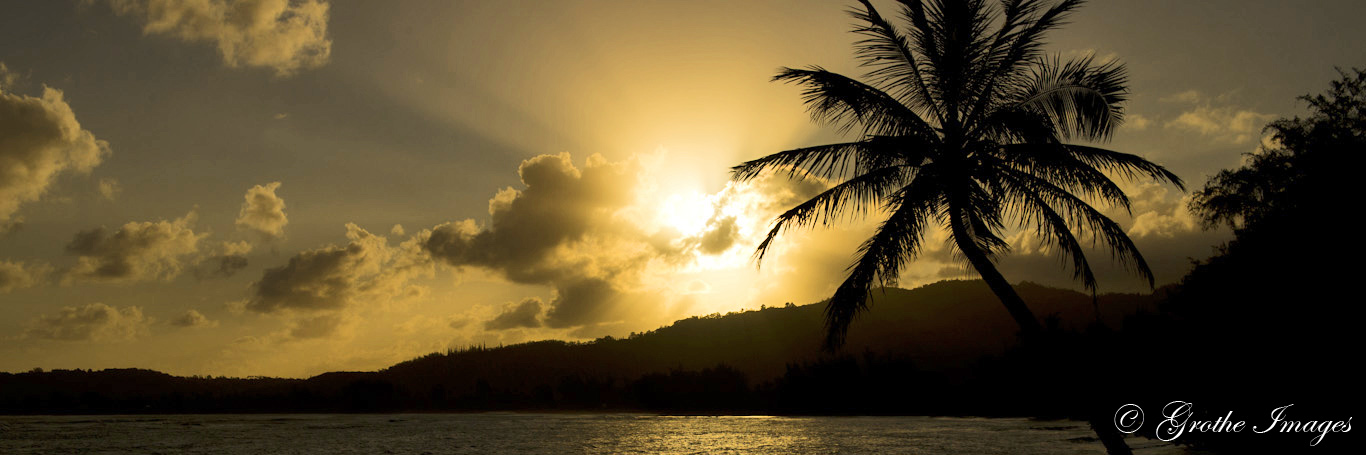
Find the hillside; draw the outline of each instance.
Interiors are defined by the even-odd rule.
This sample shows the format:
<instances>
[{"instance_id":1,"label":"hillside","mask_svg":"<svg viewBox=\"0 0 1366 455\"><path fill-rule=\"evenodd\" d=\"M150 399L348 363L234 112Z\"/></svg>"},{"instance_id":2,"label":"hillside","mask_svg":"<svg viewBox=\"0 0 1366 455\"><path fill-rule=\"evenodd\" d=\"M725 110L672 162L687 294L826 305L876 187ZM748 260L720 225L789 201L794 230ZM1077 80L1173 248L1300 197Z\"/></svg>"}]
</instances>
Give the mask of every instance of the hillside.
<instances>
[{"instance_id":1,"label":"hillside","mask_svg":"<svg viewBox=\"0 0 1366 455\"><path fill-rule=\"evenodd\" d=\"M666 327L625 339L604 338L583 345L553 341L521 344L493 349L434 354L393 366L383 371L395 375L436 377L473 376L515 381L533 370L626 377L671 369L694 370L724 364L738 369L759 382L781 375L788 363L817 360L823 356L823 303L804 305L684 319ZM982 281L945 281L910 290L891 288L876 293L871 310L851 327L847 347L842 351L855 354L870 351L909 357L924 369L949 369L963 367L980 356L998 354L1015 343L1016 325ZM1095 320L1095 308L1089 295L1022 282L1016 289L1040 316L1057 315L1065 328L1079 329ZM1113 294L1100 296L1098 307L1107 326L1117 327L1125 315L1152 308L1156 300L1153 296Z\"/></svg>"},{"instance_id":2,"label":"hillside","mask_svg":"<svg viewBox=\"0 0 1366 455\"><path fill-rule=\"evenodd\" d=\"M852 326L845 354L822 353L822 303L684 319L666 327L624 339L603 338L590 342L541 341L494 348L472 348L428 355L375 372L330 372L304 380L181 378L144 370L58 371L0 374L0 412L275 412L385 410L574 409L590 408L665 409L682 406L704 410L710 400L729 409L770 408L781 388L800 377L802 381L852 380L878 365L896 375L933 374L936 381L962 383L981 358L1003 354L1015 341L1015 324L981 281L946 281L911 290L889 289L876 293L872 310ZM1063 328L1082 328L1098 318L1116 327L1125 315L1153 308L1156 297L1135 295L1102 295L1095 307L1089 295L1022 282L1017 289L1039 315L1053 315Z\"/></svg>"}]
</instances>

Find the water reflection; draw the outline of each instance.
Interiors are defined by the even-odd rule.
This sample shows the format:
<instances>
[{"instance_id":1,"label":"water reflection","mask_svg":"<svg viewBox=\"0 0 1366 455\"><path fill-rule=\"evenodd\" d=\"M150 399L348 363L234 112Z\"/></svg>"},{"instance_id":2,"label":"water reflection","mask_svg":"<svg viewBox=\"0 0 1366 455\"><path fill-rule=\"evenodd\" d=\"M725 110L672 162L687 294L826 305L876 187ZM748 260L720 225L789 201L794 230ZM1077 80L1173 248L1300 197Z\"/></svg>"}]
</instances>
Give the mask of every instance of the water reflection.
<instances>
[{"instance_id":1,"label":"water reflection","mask_svg":"<svg viewBox=\"0 0 1366 455\"><path fill-rule=\"evenodd\" d=\"M161 453L216 454L275 453L363 454L394 453L459 454L470 453L650 453L669 454L724 453L767 454L813 453L1012 454L1095 454L1104 452L1083 422L1039 422L1022 419L987 419L911 417L833 417L663 416L624 414L374 414L366 415L265 415L0 417L0 454L68 453ZM1143 442L1143 454L1183 453L1180 449Z\"/></svg>"}]
</instances>

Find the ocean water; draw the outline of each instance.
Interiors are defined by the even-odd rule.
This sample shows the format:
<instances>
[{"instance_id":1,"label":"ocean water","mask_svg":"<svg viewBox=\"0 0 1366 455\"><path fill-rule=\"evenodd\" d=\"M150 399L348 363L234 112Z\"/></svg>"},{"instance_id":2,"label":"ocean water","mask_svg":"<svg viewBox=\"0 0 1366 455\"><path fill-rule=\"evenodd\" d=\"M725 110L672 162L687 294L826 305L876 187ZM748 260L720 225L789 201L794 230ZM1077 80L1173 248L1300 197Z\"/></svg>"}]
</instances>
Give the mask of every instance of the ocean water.
<instances>
[{"instance_id":1,"label":"ocean water","mask_svg":"<svg viewBox=\"0 0 1366 455\"><path fill-rule=\"evenodd\" d=\"M1084 422L1011 419L907 417L763 417L665 416L626 414L487 414L249 415L30 416L0 416L0 454L498 454L555 453L688 454L711 453L780 454L803 453L1020 454L1104 454L1104 450ZM1129 440L1139 454L1185 454L1181 448L1139 439Z\"/></svg>"}]
</instances>

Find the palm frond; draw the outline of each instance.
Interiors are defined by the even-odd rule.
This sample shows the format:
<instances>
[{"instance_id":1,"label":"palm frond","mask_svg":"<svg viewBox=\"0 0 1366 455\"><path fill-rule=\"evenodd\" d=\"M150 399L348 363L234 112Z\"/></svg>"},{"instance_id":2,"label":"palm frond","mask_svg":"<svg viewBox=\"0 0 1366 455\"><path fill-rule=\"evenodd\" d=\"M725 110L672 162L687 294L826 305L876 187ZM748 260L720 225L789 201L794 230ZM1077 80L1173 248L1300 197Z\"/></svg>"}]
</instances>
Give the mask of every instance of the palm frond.
<instances>
[{"instance_id":1,"label":"palm frond","mask_svg":"<svg viewBox=\"0 0 1366 455\"><path fill-rule=\"evenodd\" d=\"M848 172L850 167L860 154L869 153L868 146L864 141L806 147L774 153L757 159L744 162L731 168L732 179L741 182L751 180L770 170L785 171L789 178L796 178L802 173L828 179L844 175Z\"/></svg>"},{"instance_id":2,"label":"palm frond","mask_svg":"<svg viewBox=\"0 0 1366 455\"><path fill-rule=\"evenodd\" d=\"M859 173L894 165L917 166L924 160L930 150L937 147L937 137L912 135L898 136L870 136L860 141L831 144L788 150L745 162L731 168L732 178L737 181L751 180L770 170L784 172L793 179L800 173L833 180L843 180L851 171Z\"/></svg>"},{"instance_id":3,"label":"palm frond","mask_svg":"<svg viewBox=\"0 0 1366 455\"><path fill-rule=\"evenodd\" d=\"M1123 175L1130 180L1137 180L1143 176L1159 181L1165 181L1172 184L1182 191L1186 190L1182 179L1162 166L1136 155L1095 147L1076 145L1067 145L1066 149L1070 152L1079 160L1093 167Z\"/></svg>"},{"instance_id":4,"label":"palm frond","mask_svg":"<svg viewBox=\"0 0 1366 455\"><path fill-rule=\"evenodd\" d=\"M891 166L866 172L832 187L825 191L781 214L776 218L771 229L754 253L756 262L760 262L780 233L793 227L810 227L820 224L828 224L840 215L855 217L864 216L871 210L884 202L884 198L890 195L909 179L913 170L899 166Z\"/></svg>"},{"instance_id":5,"label":"palm frond","mask_svg":"<svg viewBox=\"0 0 1366 455\"><path fill-rule=\"evenodd\" d=\"M933 128L909 108L891 96L875 87L839 74L827 71L820 67L814 66L809 69L782 68L772 80L796 83L805 87L802 96L808 110L814 119L834 125L842 134L858 126L863 135L933 134Z\"/></svg>"},{"instance_id":6,"label":"palm frond","mask_svg":"<svg viewBox=\"0 0 1366 455\"><path fill-rule=\"evenodd\" d=\"M1060 257L1072 259L1070 269L1073 273L1073 278L1081 282L1084 288L1093 291L1097 289L1097 281L1083 247L1072 231L1065 217L1052 208L1044 199L1024 185L1020 185L1016 179L1010 176L1006 176L998 180L1006 198L1012 201L1013 212L1020 220L1022 225L1033 226L1044 239L1051 239L1050 244L1058 247Z\"/></svg>"},{"instance_id":7,"label":"palm frond","mask_svg":"<svg viewBox=\"0 0 1366 455\"><path fill-rule=\"evenodd\" d=\"M1014 41L1019 29L1027 24L1026 19L1040 8L1039 0L1000 0L1000 28L992 36L980 66L980 72L970 79L971 87L970 91L978 94L974 107L966 118L966 123L972 124L977 122L976 118L995 97L1000 79L1014 69L1011 59Z\"/></svg>"},{"instance_id":8,"label":"palm frond","mask_svg":"<svg viewBox=\"0 0 1366 455\"><path fill-rule=\"evenodd\" d=\"M1018 106L1036 111L1045 116L1052 122L1055 131L1064 139L1074 137L1086 140L1107 140L1123 119L1122 103L1127 99L1127 78L1124 66L1114 61L1095 65L1092 55L1063 62L1056 58L1052 60L1041 59L1036 62L1032 76L1022 87L1018 95Z\"/></svg>"},{"instance_id":9,"label":"palm frond","mask_svg":"<svg viewBox=\"0 0 1366 455\"><path fill-rule=\"evenodd\" d=\"M867 37L855 44L857 55L863 59L862 66L874 68L866 76L904 103L932 114L939 124L943 125L943 109L930 91L919 68L920 64L907 39L873 7L869 0L860 0L864 7L863 11L851 10L850 15L869 25L856 27L854 32Z\"/></svg>"},{"instance_id":10,"label":"palm frond","mask_svg":"<svg viewBox=\"0 0 1366 455\"><path fill-rule=\"evenodd\" d=\"M1050 206L1060 210L1074 230L1089 231L1094 239L1108 248L1113 258L1125 267L1147 281L1150 286L1154 285L1155 279L1152 271L1139 251L1122 227L1086 202L1066 190L1038 177L1003 166L1000 174L1002 178L1012 180L1014 184L1036 195Z\"/></svg>"},{"instance_id":11,"label":"palm frond","mask_svg":"<svg viewBox=\"0 0 1366 455\"><path fill-rule=\"evenodd\" d=\"M1070 145L1050 143L1008 144L999 148L999 159L1005 164L1048 181L1071 192L1121 207L1128 212L1131 207L1130 200L1120 187L1110 178L1091 164L1077 158Z\"/></svg>"},{"instance_id":12,"label":"palm frond","mask_svg":"<svg viewBox=\"0 0 1366 455\"><path fill-rule=\"evenodd\" d=\"M931 217L939 204L938 179L933 173L922 173L894 195L889 206L891 215L880 224L874 235L864 242L858 249L858 258L848 269L848 274L826 306L825 317L827 331L826 348L834 350L844 344L849 326L859 314L867 309L871 286L880 282L884 285L894 284L904 262L918 254L925 230Z\"/></svg>"}]
</instances>

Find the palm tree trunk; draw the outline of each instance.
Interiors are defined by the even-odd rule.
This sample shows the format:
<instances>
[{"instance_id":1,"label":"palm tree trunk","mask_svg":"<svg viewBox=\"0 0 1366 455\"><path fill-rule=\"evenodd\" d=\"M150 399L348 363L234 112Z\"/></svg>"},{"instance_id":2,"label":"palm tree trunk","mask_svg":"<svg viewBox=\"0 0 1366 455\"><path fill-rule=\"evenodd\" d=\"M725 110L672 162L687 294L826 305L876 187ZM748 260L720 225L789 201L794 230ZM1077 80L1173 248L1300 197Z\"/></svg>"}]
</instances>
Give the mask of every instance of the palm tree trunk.
<instances>
[{"instance_id":1,"label":"palm tree trunk","mask_svg":"<svg viewBox=\"0 0 1366 455\"><path fill-rule=\"evenodd\" d=\"M1042 325L1011 285L996 268L988 256L973 242L960 217L955 216L950 219L951 230L955 241L960 250L998 298L1002 302L1021 330L1022 338L1030 340L1042 332Z\"/></svg>"},{"instance_id":2,"label":"palm tree trunk","mask_svg":"<svg viewBox=\"0 0 1366 455\"><path fill-rule=\"evenodd\" d=\"M951 215L949 224L955 243L1015 320L1020 327L1022 340L1027 343L1039 338L1043 331L1041 324L1010 284L997 269L988 256L973 242L960 217ZM1109 419L1105 417L1106 413L1099 409L1092 409L1087 412L1089 425L1102 443L1109 455L1133 455L1132 451L1124 440L1123 436ZM1104 378L1095 378L1098 384Z\"/></svg>"}]
</instances>

